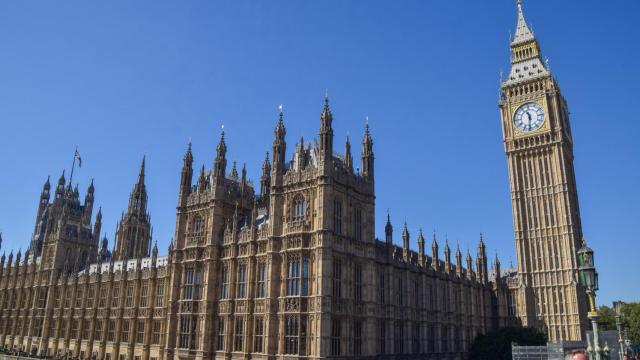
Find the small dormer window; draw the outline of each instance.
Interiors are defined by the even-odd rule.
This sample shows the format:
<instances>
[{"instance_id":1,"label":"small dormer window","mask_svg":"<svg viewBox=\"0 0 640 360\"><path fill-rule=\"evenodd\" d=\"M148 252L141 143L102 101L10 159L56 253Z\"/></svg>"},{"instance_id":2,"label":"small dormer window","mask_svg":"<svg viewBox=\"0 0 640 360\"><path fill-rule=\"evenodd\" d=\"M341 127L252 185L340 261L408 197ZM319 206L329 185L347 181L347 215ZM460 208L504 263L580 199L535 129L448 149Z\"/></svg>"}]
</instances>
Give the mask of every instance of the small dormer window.
<instances>
[{"instance_id":1,"label":"small dormer window","mask_svg":"<svg viewBox=\"0 0 640 360\"><path fill-rule=\"evenodd\" d=\"M516 68L515 71L517 73L521 72L519 71L521 70Z\"/></svg>"},{"instance_id":2,"label":"small dormer window","mask_svg":"<svg viewBox=\"0 0 640 360\"><path fill-rule=\"evenodd\" d=\"M527 66L524 66L524 69L525 71L529 69L528 68Z\"/></svg>"}]
</instances>

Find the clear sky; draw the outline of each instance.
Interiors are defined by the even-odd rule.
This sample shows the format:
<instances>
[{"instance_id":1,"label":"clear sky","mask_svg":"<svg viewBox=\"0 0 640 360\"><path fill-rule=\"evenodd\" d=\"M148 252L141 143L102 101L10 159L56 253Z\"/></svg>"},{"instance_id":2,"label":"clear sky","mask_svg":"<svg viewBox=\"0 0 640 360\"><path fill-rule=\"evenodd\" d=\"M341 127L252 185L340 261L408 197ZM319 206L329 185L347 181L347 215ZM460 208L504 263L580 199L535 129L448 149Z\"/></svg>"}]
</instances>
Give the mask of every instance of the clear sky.
<instances>
[{"instance_id":1,"label":"clear sky","mask_svg":"<svg viewBox=\"0 0 640 360\"><path fill-rule=\"evenodd\" d=\"M500 70L509 70L509 33L515 32L516 0L474 1L181 1L36 2L0 1L0 229L4 237L3 250L26 248L33 229L39 193L48 174L55 183L64 167L68 173L76 144L85 162L74 177L84 194L91 178L95 178L97 205L102 206L106 233L112 241L116 222L126 205L143 155L147 155L147 183L154 234L164 255L174 231L179 172L189 137L193 139L195 165L211 167L222 123L226 131L229 161L246 162L250 178L258 179L265 152L270 151L279 103L284 106L289 154L299 137L316 138L325 89L329 88L337 150L341 152L348 133L358 160L366 115L370 120L376 157L376 233L382 238L387 207L390 211L399 242L402 222L408 221L414 250L419 227L430 235L435 229L442 248L446 234L452 247L471 248L474 258L480 232L484 232L491 260L498 251L504 268L515 258L508 178L497 106ZM640 300L637 275L640 253L637 224L640 219L640 153L637 103L640 96L638 0L600 1L524 0L525 12L569 104L575 143L575 164L584 232L595 253L601 286L599 302Z\"/></svg>"}]
</instances>

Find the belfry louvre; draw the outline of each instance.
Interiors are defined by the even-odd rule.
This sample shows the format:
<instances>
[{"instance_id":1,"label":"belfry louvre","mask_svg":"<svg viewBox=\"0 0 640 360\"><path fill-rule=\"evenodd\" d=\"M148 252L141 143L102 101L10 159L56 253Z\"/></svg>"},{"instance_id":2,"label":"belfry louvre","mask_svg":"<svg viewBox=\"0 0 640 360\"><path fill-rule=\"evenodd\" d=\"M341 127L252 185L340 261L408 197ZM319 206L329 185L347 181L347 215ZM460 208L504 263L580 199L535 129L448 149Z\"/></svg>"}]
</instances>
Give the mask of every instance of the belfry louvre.
<instances>
[{"instance_id":1,"label":"belfry louvre","mask_svg":"<svg viewBox=\"0 0 640 360\"><path fill-rule=\"evenodd\" d=\"M537 41L529 29L518 0L518 24L512 44L512 71L503 83L499 106L511 181L518 268L501 270L499 259L488 260L481 234L474 259L468 249L465 254L443 241L442 255L437 237L417 234L418 251L410 249L410 234L406 224L401 233L402 246L394 245L392 224L388 216L383 241L375 237L375 185L373 137L367 124L364 131L358 168L348 137L342 154L336 153L329 100L325 98L317 141L296 143L287 160L286 128L282 110L277 118L271 152L264 160L258 190L247 178L246 169L227 164L227 146L222 132L212 167L194 172L191 143L184 154L178 192L176 230L165 256L160 256L157 245L153 245L151 220L147 210L144 158L125 213L119 222L111 252L106 237L101 238L102 213L93 214L95 189L92 181L82 202L78 188L62 174L53 189L48 178L40 196L32 239L24 256L19 252L0 257L0 346L43 356L70 356L83 359L112 360L353 358L402 359L463 359L474 336L499 327L517 325L535 326L546 331L551 340L580 340L584 333L585 317L584 290L576 283L576 247L582 235L573 167L572 142L567 105L541 56Z\"/></svg>"}]
</instances>

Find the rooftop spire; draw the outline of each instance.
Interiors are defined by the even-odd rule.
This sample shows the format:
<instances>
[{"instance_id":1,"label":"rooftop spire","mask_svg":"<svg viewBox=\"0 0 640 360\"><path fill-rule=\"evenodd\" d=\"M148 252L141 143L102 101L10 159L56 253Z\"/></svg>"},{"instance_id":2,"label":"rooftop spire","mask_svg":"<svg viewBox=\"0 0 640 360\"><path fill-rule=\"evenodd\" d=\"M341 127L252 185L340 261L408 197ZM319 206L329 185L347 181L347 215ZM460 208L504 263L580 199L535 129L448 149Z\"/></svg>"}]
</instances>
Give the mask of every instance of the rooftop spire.
<instances>
[{"instance_id":1,"label":"rooftop spire","mask_svg":"<svg viewBox=\"0 0 640 360\"><path fill-rule=\"evenodd\" d=\"M512 41L512 45L515 44L521 43L535 39L533 32L530 29L526 21L523 13L522 0L517 0L518 18L516 27L516 31Z\"/></svg>"},{"instance_id":2,"label":"rooftop spire","mask_svg":"<svg viewBox=\"0 0 640 360\"><path fill-rule=\"evenodd\" d=\"M143 183L144 181L145 175L145 171L146 153L143 157L141 164L140 170L139 172L138 183Z\"/></svg>"}]
</instances>

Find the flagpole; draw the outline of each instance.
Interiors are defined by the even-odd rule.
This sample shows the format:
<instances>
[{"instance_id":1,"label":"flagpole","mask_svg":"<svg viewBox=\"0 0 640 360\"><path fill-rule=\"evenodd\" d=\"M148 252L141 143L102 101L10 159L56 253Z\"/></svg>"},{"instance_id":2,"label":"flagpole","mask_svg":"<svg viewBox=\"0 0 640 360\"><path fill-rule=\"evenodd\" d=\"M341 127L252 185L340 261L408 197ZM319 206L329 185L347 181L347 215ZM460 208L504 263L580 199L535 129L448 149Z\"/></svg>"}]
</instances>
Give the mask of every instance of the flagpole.
<instances>
[{"instance_id":1,"label":"flagpole","mask_svg":"<svg viewBox=\"0 0 640 360\"><path fill-rule=\"evenodd\" d=\"M72 187L72 179L74 171L77 154L78 153L77 150L78 148L77 145L74 153L72 167L69 180L69 187Z\"/></svg>"}]
</instances>

